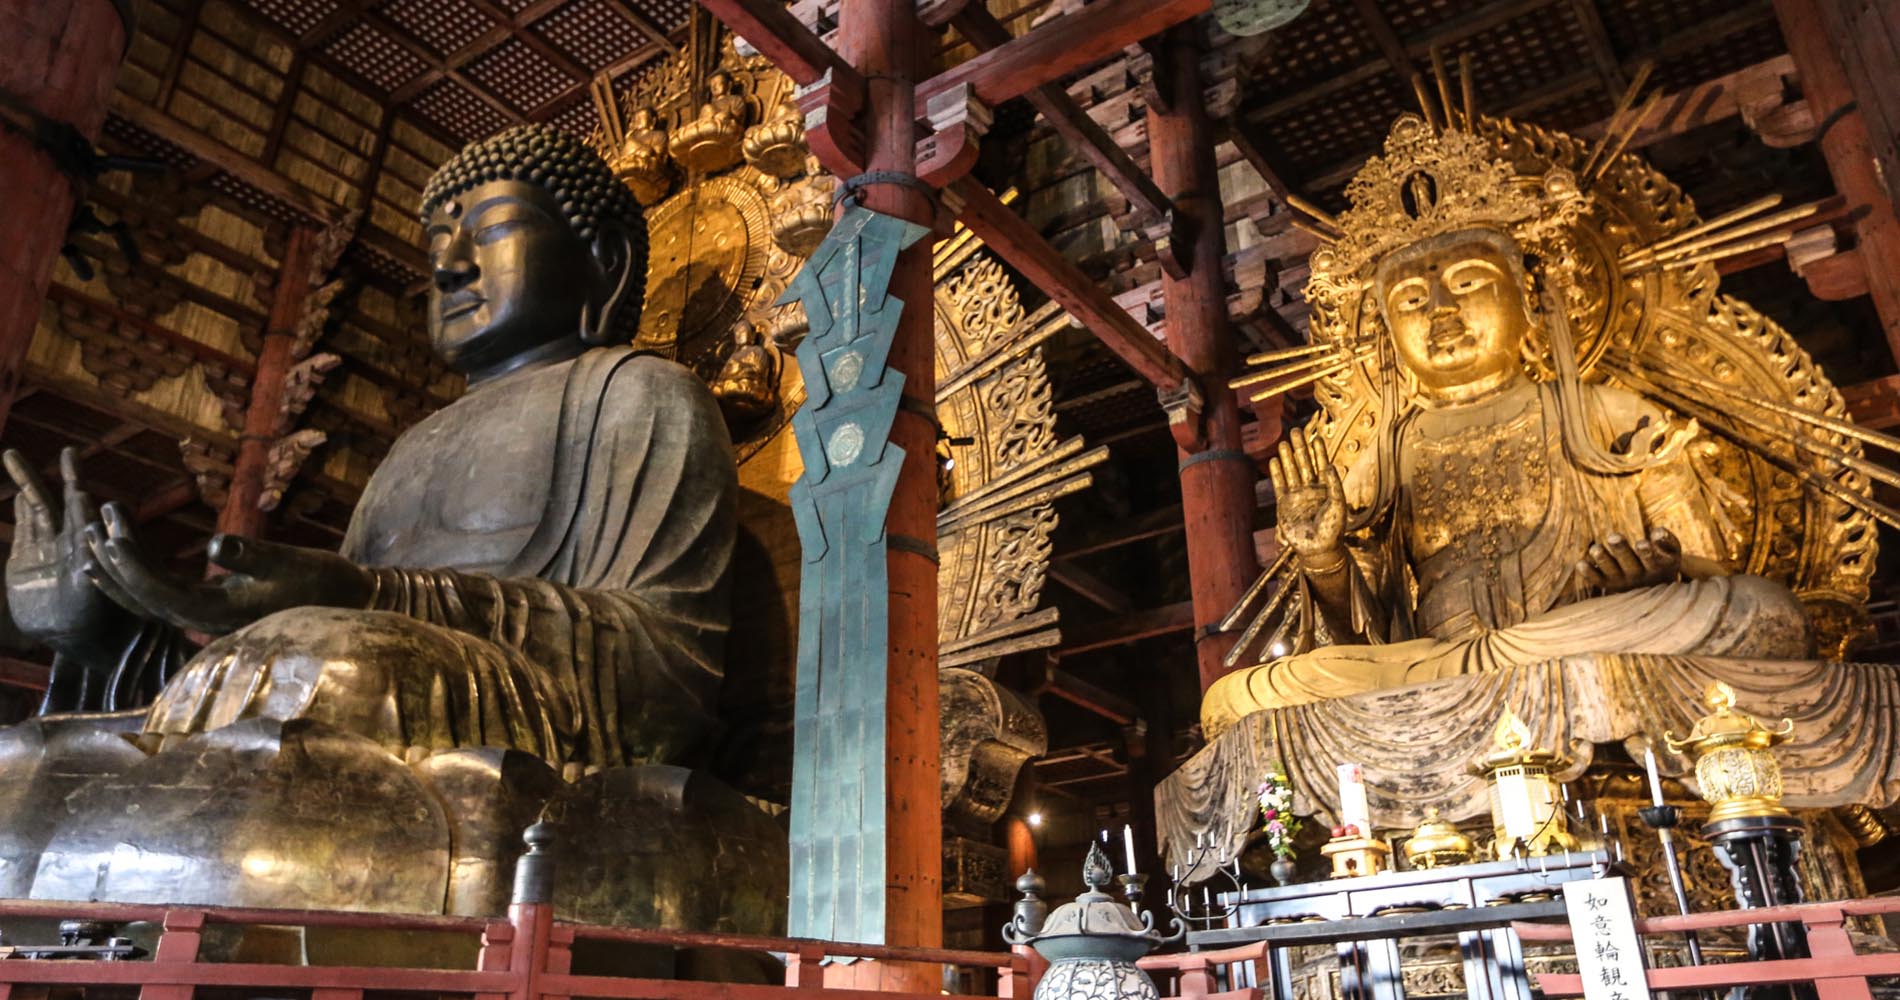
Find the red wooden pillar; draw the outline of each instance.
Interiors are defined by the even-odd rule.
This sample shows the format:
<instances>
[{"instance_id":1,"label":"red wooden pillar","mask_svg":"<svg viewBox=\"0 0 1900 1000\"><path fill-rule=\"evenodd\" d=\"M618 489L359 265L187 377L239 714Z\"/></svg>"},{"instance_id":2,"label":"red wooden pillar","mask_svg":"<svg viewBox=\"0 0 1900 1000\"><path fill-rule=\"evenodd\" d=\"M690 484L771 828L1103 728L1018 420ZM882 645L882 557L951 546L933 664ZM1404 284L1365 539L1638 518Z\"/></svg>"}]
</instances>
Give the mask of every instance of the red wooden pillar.
<instances>
[{"instance_id":1,"label":"red wooden pillar","mask_svg":"<svg viewBox=\"0 0 1900 1000\"><path fill-rule=\"evenodd\" d=\"M1819 0L1775 0L1775 11L1815 119L1826 126L1819 142L1838 192L1845 197L1856 227L1860 260L1886 339L1896 359L1900 359L1900 219L1876 164L1872 140L1862 107L1849 108L1856 98L1828 29L1829 19Z\"/></svg>"},{"instance_id":2,"label":"red wooden pillar","mask_svg":"<svg viewBox=\"0 0 1900 1000\"><path fill-rule=\"evenodd\" d=\"M312 253L318 232L299 226L292 230L280 265L267 325L263 336L226 502L220 511L217 526L219 532L254 537L261 536L266 518L258 504L264 488L270 447L278 434L296 327L303 314L310 289Z\"/></svg>"},{"instance_id":3,"label":"red wooden pillar","mask_svg":"<svg viewBox=\"0 0 1900 1000\"><path fill-rule=\"evenodd\" d=\"M1166 99L1166 107L1149 107L1147 121L1154 178L1192 234L1188 274L1180 278L1163 275L1167 345L1199 379L1202 396L1205 448L1180 451L1180 471L1200 681L1203 691L1225 672L1222 660L1235 638L1209 631L1232 607L1258 573L1252 536L1256 470L1243 448L1236 394L1226 384L1237 368L1237 349L1228 318L1223 270L1224 236L1213 136L1208 123L1199 68L1200 50L1192 24L1173 28L1160 42L1167 50L1155 63L1155 89Z\"/></svg>"},{"instance_id":4,"label":"red wooden pillar","mask_svg":"<svg viewBox=\"0 0 1900 1000\"><path fill-rule=\"evenodd\" d=\"M934 320L931 241L924 238L900 255L890 282L890 293L906 303L887 364L905 376L904 397L889 437L906 455L887 518L889 606L886 840L886 932L889 945L936 947L942 942L942 840L940 800L937 655L937 563L935 558L937 506L935 397ZM839 54L866 79L866 100L860 123L866 151L866 171L915 176L917 131L913 99L926 33L916 17L914 0L844 0L840 13ZM884 181L859 188L865 208L929 226L936 211L924 190ZM941 988L940 969L854 962L873 982L858 981L858 986L935 993Z\"/></svg>"},{"instance_id":5,"label":"red wooden pillar","mask_svg":"<svg viewBox=\"0 0 1900 1000\"><path fill-rule=\"evenodd\" d=\"M12 126L0 130L0 191L5 193L6 210L0 213L0 428L16 393L41 306L76 198L71 182L56 168L53 158L26 137L32 130L31 114L71 126L89 141L98 137L127 37L127 26L110 0L0 0L0 121Z\"/></svg>"}]
</instances>

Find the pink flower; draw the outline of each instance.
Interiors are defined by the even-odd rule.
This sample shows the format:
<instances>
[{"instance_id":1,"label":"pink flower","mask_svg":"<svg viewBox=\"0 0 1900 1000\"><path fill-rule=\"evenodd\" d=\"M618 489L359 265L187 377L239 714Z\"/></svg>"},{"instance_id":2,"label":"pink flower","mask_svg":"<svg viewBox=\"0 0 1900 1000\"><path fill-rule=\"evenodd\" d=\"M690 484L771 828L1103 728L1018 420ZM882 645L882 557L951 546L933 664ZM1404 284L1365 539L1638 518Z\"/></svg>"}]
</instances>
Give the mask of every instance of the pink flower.
<instances>
[{"instance_id":1,"label":"pink flower","mask_svg":"<svg viewBox=\"0 0 1900 1000\"><path fill-rule=\"evenodd\" d=\"M1276 820L1268 823L1267 828L1268 831L1276 834L1284 832L1283 824Z\"/></svg>"},{"instance_id":2,"label":"pink flower","mask_svg":"<svg viewBox=\"0 0 1900 1000\"><path fill-rule=\"evenodd\" d=\"M1277 816L1277 810L1270 808L1264 810L1264 818L1272 821Z\"/></svg>"}]
</instances>

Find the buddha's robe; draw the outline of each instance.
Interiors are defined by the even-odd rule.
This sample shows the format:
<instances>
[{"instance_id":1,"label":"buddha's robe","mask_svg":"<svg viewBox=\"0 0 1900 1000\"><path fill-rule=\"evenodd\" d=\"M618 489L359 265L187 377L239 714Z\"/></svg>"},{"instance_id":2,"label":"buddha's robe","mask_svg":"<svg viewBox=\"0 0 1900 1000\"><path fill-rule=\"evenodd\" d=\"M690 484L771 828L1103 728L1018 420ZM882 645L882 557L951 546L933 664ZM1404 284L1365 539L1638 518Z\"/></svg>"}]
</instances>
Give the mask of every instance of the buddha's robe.
<instances>
[{"instance_id":1,"label":"buddha's robe","mask_svg":"<svg viewBox=\"0 0 1900 1000\"><path fill-rule=\"evenodd\" d=\"M502 745L531 752L556 765L675 762L687 759L714 719L729 615L729 563L734 542L736 474L726 427L709 392L685 367L620 348L599 348L569 362L513 373L477 387L401 435L375 473L351 521L341 553L375 573L375 596L364 609L301 608L279 613L210 643L166 687L145 721L148 733L198 733L245 718L312 719L368 737L394 750Z\"/></svg>"},{"instance_id":2,"label":"buddha's robe","mask_svg":"<svg viewBox=\"0 0 1900 1000\"><path fill-rule=\"evenodd\" d=\"M1585 653L1695 654L1771 658L1806 656L1811 642L1805 612L1786 586L1744 575L1688 579L1605 596L1587 596L1575 568L1592 544L1615 532L1637 541L1659 526L1675 533L1689 561L1711 568L1721 563L1724 549L1718 515L1687 452L1628 475L1593 474L1579 467L1566 452L1554 390L1525 381L1479 404L1414 411L1397 433L1399 482L1389 511L1363 539L1349 540L1350 607L1326 617L1321 629L1334 643L1229 674L1210 688L1203 699L1202 724L1210 737L1251 712ZM1621 389L1586 384L1583 410L1588 431L1605 449L1623 450L1634 432L1663 420L1663 412ZM1348 472L1347 495L1358 507L1374 502L1368 482L1376 458L1369 453Z\"/></svg>"}]
</instances>

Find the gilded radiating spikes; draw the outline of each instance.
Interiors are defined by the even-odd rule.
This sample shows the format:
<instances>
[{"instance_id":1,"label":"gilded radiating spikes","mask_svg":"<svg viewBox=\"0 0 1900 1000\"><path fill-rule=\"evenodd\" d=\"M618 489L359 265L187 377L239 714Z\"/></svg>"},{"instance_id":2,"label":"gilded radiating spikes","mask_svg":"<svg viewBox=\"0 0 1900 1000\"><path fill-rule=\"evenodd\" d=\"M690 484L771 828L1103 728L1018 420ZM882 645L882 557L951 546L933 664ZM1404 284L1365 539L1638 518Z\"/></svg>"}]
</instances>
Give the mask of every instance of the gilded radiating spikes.
<instances>
[{"instance_id":1,"label":"gilded radiating spikes","mask_svg":"<svg viewBox=\"0 0 1900 1000\"><path fill-rule=\"evenodd\" d=\"M1424 77L1423 73L1414 73L1410 81L1424 121L1431 132L1438 133L1444 130L1443 118L1438 113Z\"/></svg>"},{"instance_id":2,"label":"gilded radiating spikes","mask_svg":"<svg viewBox=\"0 0 1900 1000\"><path fill-rule=\"evenodd\" d=\"M1243 616L1247 608L1253 604L1275 576L1282 572L1290 558L1290 550L1282 549L1272 564L1263 571L1249 587L1216 627L1216 631L1223 632L1231 630Z\"/></svg>"},{"instance_id":3,"label":"gilded radiating spikes","mask_svg":"<svg viewBox=\"0 0 1900 1000\"><path fill-rule=\"evenodd\" d=\"M606 149L616 149L623 143L625 136L624 124L613 89L611 78L608 74L603 73L596 76L589 84L589 92L598 116Z\"/></svg>"},{"instance_id":4,"label":"gilded radiating spikes","mask_svg":"<svg viewBox=\"0 0 1900 1000\"><path fill-rule=\"evenodd\" d=\"M1475 92L1472 54L1468 51L1460 54L1459 61L1459 71L1465 121L1468 128L1474 127L1478 119L1477 105Z\"/></svg>"},{"instance_id":5,"label":"gilded radiating spikes","mask_svg":"<svg viewBox=\"0 0 1900 1000\"><path fill-rule=\"evenodd\" d=\"M1452 121L1454 104L1450 89L1450 81L1443 58L1441 50L1435 46L1429 52L1441 110L1447 127L1460 127L1470 130L1472 121L1467 117L1461 122Z\"/></svg>"},{"instance_id":6,"label":"gilded radiating spikes","mask_svg":"<svg viewBox=\"0 0 1900 1000\"><path fill-rule=\"evenodd\" d=\"M1579 175L1591 180L1597 176L1593 169L1603 152L1607 149L1622 126L1624 116L1634 104L1637 96L1648 80L1654 68L1653 62L1645 61L1638 68L1618 102L1606 126L1604 133L1593 147L1579 170Z\"/></svg>"},{"instance_id":7,"label":"gilded radiating spikes","mask_svg":"<svg viewBox=\"0 0 1900 1000\"><path fill-rule=\"evenodd\" d=\"M1340 350L1338 345L1331 343L1315 343L1254 354L1246 357L1246 365L1253 366Z\"/></svg>"},{"instance_id":8,"label":"gilded radiating spikes","mask_svg":"<svg viewBox=\"0 0 1900 1000\"><path fill-rule=\"evenodd\" d=\"M1689 234L1677 234L1666 248L1653 247L1636 251L1620 261L1621 269L1626 273L1654 265L1681 267L1734 255L1785 241L1792 231L1781 228L1813 215L1821 208L1820 202L1811 202L1756 219L1748 219L1745 214L1732 221L1725 215L1723 225L1704 224ZM1750 206L1772 207L1773 202L1762 198ZM1756 236L1767 230L1777 230L1766 236Z\"/></svg>"},{"instance_id":9,"label":"gilded radiating spikes","mask_svg":"<svg viewBox=\"0 0 1900 1000\"><path fill-rule=\"evenodd\" d=\"M1330 352L1314 357L1305 357L1292 363L1236 377L1228 383L1230 388L1239 389L1288 377L1304 374L1317 367L1343 364L1351 360L1354 356L1336 348Z\"/></svg>"},{"instance_id":10,"label":"gilded radiating spikes","mask_svg":"<svg viewBox=\"0 0 1900 1000\"><path fill-rule=\"evenodd\" d=\"M1622 126L1603 158L1584 174L1585 185L1594 184L1623 151L1660 103L1663 92L1659 90L1654 92ZM1606 132L1605 139L1609 139L1612 133Z\"/></svg>"}]
</instances>

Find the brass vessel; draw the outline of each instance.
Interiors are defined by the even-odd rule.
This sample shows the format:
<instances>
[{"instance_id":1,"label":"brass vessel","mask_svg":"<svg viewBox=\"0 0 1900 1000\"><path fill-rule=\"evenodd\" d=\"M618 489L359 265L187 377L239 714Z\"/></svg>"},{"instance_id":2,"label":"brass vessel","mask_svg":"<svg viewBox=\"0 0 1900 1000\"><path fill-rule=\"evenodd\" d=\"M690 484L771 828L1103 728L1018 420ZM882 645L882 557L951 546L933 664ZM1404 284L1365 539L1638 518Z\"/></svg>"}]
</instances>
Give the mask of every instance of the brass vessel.
<instances>
[{"instance_id":1,"label":"brass vessel","mask_svg":"<svg viewBox=\"0 0 1900 1000\"><path fill-rule=\"evenodd\" d=\"M1732 688L1719 681L1708 685L1702 700L1712 711L1698 720L1687 738L1676 738L1673 733L1664 733L1670 751L1694 756L1699 795L1712 806L1709 822L1714 823L1733 818L1790 815L1780 803L1783 790L1780 768L1771 748L1785 741L1794 733L1792 720L1784 718L1778 728L1770 729L1750 714L1735 709L1736 695Z\"/></svg>"},{"instance_id":2,"label":"brass vessel","mask_svg":"<svg viewBox=\"0 0 1900 1000\"><path fill-rule=\"evenodd\" d=\"M1406 843L1404 853L1408 864L1415 869L1429 869L1463 864L1470 861L1475 851L1474 841L1455 825L1442 818L1438 807L1429 807L1423 820L1419 823Z\"/></svg>"}]
</instances>

